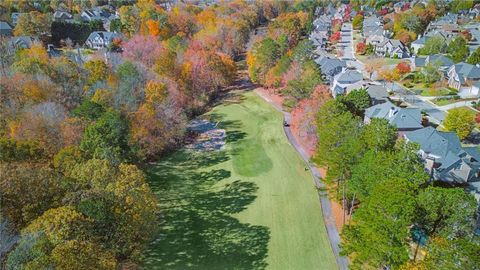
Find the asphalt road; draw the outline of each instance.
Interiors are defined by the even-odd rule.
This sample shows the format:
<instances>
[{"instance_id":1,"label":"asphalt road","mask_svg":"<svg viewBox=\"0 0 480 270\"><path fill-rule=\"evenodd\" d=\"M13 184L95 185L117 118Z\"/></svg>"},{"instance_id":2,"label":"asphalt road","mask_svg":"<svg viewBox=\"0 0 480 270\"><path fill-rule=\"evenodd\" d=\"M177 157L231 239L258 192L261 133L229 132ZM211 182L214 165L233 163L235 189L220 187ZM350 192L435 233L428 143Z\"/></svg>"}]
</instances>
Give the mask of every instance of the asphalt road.
<instances>
[{"instance_id":1,"label":"asphalt road","mask_svg":"<svg viewBox=\"0 0 480 270\"><path fill-rule=\"evenodd\" d=\"M374 81L385 86L390 89L400 97L407 103L414 107L420 108L422 111L426 112L430 121L434 123L439 124L444 120L446 113L433 105L419 98L412 92L403 86L395 82L391 83L385 83L382 81ZM341 42L344 44L349 44L349 46L345 46L343 50L344 54L342 58L347 59L348 65L354 67L361 72L366 76L366 72L364 68L364 64L357 59L354 54L352 24L350 23L343 23L342 28Z\"/></svg>"}]
</instances>

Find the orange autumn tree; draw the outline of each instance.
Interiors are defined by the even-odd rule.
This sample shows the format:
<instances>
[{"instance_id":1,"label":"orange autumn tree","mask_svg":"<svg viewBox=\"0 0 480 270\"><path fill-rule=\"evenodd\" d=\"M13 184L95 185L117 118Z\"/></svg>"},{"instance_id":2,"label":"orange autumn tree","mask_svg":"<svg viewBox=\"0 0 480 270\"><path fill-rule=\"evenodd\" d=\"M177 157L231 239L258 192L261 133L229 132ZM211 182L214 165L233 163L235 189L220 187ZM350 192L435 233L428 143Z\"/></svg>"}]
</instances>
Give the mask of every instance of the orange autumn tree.
<instances>
[{"instance_id":1,"label":"orange autumn tree","mask_svg":"<svg viewBox=\"0 0 480 270\"><path fill-rule=\"evenodd\" d=\"M152 19L148 19L146 22L147 27L150 35L155 37L159 35L160 33L160 24L159 22Z\"/></svg>"}]
</instances>

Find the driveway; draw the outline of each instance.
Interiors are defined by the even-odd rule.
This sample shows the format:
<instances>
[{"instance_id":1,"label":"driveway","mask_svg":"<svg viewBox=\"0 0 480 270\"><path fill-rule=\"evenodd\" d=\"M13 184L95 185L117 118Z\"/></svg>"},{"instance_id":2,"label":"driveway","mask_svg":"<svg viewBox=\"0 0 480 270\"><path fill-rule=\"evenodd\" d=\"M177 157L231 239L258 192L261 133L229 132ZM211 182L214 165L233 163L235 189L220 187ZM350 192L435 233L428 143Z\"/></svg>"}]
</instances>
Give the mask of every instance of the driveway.
<instances>
[{"instance_id":1,"label":"driveway","mask_svg":"<svg viewBox=\"0 0 480 270\"><path fill-rule=\"evenodd\" d=\"M393 83L386 83L383 81L373 81L381 84L390 89L395 93L407 103L413 107L417 107L428 114L428 117L430 121L436 124L440 124L444 120L446 113L438 108L434 105L426 101L424 101L419 98L412 92L403 86L395 82ZM342 26L342 30L346 33L341 35L341 39L342 43L351 45L345 47L344 52L343 58L348 59L347 64L353 67L362 72L366 78L366 72L364 68L364 64L356 58L354 52L353 44L352 23L344 23Z\"/></svg>"},{"instance_id":2,"label":"driveway","mask_svg":"<svg viewBox=\"0 0 480 270\"><path fill-rule=\"evenodd\" d=\"M434 105L427 101L425 101L420 98L411 91L403 86L396 82L391 83L385 83L385 87L389 88L396 94L405 102L409 104L413 107L416 107L427 113L428 117L430 121L436 124L441 124L445 118L446 112L439 109L438 106Z\"/></svg>"}]
</instances>

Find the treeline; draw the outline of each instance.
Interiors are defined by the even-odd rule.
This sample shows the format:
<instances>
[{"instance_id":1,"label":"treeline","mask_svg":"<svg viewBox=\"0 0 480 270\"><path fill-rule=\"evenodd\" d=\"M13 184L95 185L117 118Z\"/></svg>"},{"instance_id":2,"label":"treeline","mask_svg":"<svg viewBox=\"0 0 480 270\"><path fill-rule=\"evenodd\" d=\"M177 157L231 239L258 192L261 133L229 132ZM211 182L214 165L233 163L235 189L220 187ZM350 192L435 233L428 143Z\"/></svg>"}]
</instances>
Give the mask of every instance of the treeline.
<instances>
[{"instance_id":1,"label":"treeline","mask_svg":"<svg viewBox=\"0 0 480 270\"><path fill-rule=\"evenodd\" d=\"M254 43L252 47L247 54L248 72L251 80L256 83L262 84L266 87L279 89L286 98L284 105L288 107L294 107L299 100L309 97L315 87L322 82L321 72L312 58L313 45L310 41L302 39L312 30L312 24L315 8L320 5L315 1L306 1L293 6L286 12L281 14L268 26L267 35Z\"/></svg>"},{"instance_id":2,"label":"treeline","mask_svg":"<svg viewBox=\"0 0 480 270\"><path fill-rule=\"evenodd\" d=\"M95 31L105 31L105 30L101 21L83 22L73 23L61 22L57 22L53 21L51 25L51 42L56 46L60 46L62 41L69 39L73 43L70 45L76 45L83 46L85 42L91 33Z\"/></svg>"},{"instance_id":3,"label":"treeline","mask_svg":"<svg viewBox=\"0 0 480 270\"><path fill-rule=\"evenodd\" d=\"M423 163L417 155L418 146L397 138L397 130L384 119L372 119L367 125L361 122L364 110L369 106L369 98L365 90L353 90L348 96L330 100L323 104L317 116L318 145L315 160L318 164L328 169L326 180L333 195L343 204L345 215L352 215L342 232L342 249L352 262L351 269L477 269L480 262L480 238L474 235L477 207L474 197L460 188L450 188L436 182L432 182L430 176L425 172Z\"/></svg>"},{"instance_id":4,"label":"treeline","mask_svg":"<svg viewBox=\"0 0 480 270\"><path fill-rule=\"evenodd\" d=\"M188 119L204 111L221 89L235 81L236 67L232 59L240 53L248 40L250 31L263 20L272 18L280 13L271 2L262 2L251 5L241 1L224 3L203 9L190 5L178 5L168 13L151 1L142 1L134 5L121 7L121 28L130 38L122 43L123 53L98 54L90 55L87 62L77 62L66 56L50 57L41 43L14 53L7 49L8 43L2 40L0 92L0 169L1 240L0 261L10 269L116 269L120 267L132 267L140 261L142 251L154 232L158 221L157 201L146 183L145 176L138 167L158 157L182 141Z\"/></svg>"}]
</instances>

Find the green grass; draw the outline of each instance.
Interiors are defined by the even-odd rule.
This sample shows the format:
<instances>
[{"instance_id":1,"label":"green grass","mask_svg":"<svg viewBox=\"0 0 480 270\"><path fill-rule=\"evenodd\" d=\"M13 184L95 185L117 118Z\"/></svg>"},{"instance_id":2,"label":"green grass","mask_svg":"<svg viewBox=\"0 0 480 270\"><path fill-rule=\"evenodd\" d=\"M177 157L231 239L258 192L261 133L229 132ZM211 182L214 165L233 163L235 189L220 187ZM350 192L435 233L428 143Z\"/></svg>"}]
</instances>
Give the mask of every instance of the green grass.
<instances>
[{"instance_id":1,"label":"green grass","mask_svg":"<svg viewBox=\"0 0 480 270\"><path fill-rule=\"evenodd\" d=\"M356 58L362 62L365 63L373 59L381 59L383 60L385 65L395 65L401 62L409 61L408 60L404 59L397 59L386 57L378 57L374 55L363 55L355 54Z\"/></svg>"},{"instance_id":2,"label":"green grass","mask_svg":"<svg viewBox=\"0 0 480 270\"><path fill-rule=\"evenodd\" d=\"M288 142L282 128L282 115L254 93L250 92L241 96L241 101L215 107L207 116L216 121L220 121L220 126L228 131L226 150L204 153L194 153L180 150L152 166L147 172L152 189L158 196L161 211L158 235L146 252L143 265L145 269L337 269L336 263L326 233L318 197L309 171L305 169L306 165Z\"/></svg>"},{"instance_id":3,"label":"green grass","mask_svg":"<svg viewBox=\"0 0 480 270\"><path fill-rule=\"evenodd\" d=\"M437 88L428 87L423 84L418 84L412 87L414 88L412 89L421 91L420 95L428 97L429 96L442 96L453 95L457 93L457 91L452 91L454 90L445 87Z\"/></svg>"}]
</instances>

